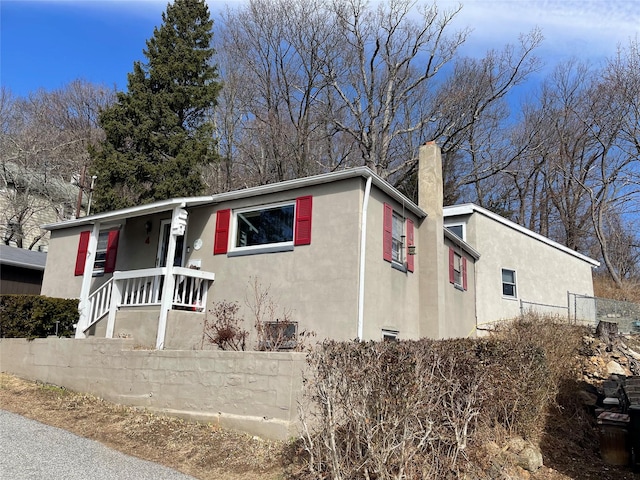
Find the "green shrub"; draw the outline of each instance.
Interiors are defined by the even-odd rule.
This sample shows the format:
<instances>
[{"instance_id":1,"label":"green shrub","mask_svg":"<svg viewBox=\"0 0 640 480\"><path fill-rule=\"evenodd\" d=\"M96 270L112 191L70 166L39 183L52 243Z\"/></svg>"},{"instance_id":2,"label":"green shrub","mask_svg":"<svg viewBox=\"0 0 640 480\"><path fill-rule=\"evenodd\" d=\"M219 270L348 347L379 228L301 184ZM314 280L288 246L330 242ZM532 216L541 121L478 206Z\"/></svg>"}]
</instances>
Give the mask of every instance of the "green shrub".
<instances>
[{"instance_id":1,"label":"green shrub","mask_svg":"<svg viewBox=\"0 0 640 480\"><path fill-rule=\"evenodd\" d=\"M56 325L58 336L67 337L72 337L75 332L73 325L79 321L78 299L64 299L35 295L0 295L0 338L45 338L50 335L56 335Z\"/></svg>"}]
</instances>

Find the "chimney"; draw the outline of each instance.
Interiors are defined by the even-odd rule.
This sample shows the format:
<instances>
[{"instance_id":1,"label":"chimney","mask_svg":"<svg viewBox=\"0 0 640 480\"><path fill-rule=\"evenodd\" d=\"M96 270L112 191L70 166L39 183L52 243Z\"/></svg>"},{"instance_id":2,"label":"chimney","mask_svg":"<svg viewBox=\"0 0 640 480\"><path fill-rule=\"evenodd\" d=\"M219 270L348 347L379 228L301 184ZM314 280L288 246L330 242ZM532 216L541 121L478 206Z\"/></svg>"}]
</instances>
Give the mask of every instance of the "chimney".
<instances>
[{"instance_id":1,"label":"chimney","mask_svg":"<svg viewBox=\"0 0 640 480\"><path fill-rule=\"evenodd\" d=\"M419 154L418 183L418 204L428 215L419 228L419 252L418 256L421 294L420 301L420 337L442 338L442 332L446 331L445 318L445 287L447 283L447 259L444 242L443 223L443 181L441 151L435 142L431 141L420 147Z\"/></svg>"}]
</instances>

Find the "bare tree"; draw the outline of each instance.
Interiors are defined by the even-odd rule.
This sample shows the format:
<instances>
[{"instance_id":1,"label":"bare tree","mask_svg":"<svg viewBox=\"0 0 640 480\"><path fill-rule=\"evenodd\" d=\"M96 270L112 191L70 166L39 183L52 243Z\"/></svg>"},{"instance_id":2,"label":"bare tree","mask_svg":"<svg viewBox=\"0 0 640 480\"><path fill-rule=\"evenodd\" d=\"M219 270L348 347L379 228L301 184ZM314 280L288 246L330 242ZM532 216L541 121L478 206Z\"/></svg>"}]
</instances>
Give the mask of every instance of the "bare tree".
<instances>
[{"instance_id":1,"label":"bare tree","mask_svg":"<svg viewBox=\"0 0 640 480\"><path fill-rule=\"evenodd\" d=\"M23 248L33 248L40 244L45 232L40 229L40 224L68 218L73 214L79 188L71 182L88 160L87 147L100 138L101 134L96 122L98 111L112 100L112 92L105 87L92 85L79 80L51 93L43 90L31 94L26 98L14 98L8 90L2 89L0 114L2 127L0 134L0 172L3 190L1 221L4 243L16 245Z\"/></svg>"}]
</instances>

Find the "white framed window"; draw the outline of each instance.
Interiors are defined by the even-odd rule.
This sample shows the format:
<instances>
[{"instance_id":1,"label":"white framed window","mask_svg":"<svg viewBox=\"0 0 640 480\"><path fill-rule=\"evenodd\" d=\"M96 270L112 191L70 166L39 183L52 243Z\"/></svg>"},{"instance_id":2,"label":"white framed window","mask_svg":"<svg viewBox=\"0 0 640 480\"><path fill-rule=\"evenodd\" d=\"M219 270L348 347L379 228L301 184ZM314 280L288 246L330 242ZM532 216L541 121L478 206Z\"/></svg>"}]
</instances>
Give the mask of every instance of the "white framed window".
<instances>
[{"instance_id":1,"label":"white framed window","mask_svg":"<svg viewBox=\"0 0 640 480\"><path fill-rule=\"evenodd\" d=\"M462 222L458 223L455 223L445 224L445 228L463 240L466 241L466 223Z\"/></svg>"},{"instance_id":2,"label":"white framed window","mask_svg":"<svg viewBox=\"0 0 640 480\"><path fill-rule=\"evenodd\" d=\"M414 238L414 224L412 220L403 216L396 212L390 204L385 203L383 213L383 259L391 263L393 268L406 272L413 272L415 263L414 260L415 247Z\"/></svg>"},{"instance_id":3,"label":"white framed window","mask_svg":"<svg viewBox=\"0 0 640 480\"><path fill-rule=\"evenodd\" d=\"M273 204L257 208L255 207L233 210L233 219L232 250L237 250L257 248L265 246L293 246L294 238L294 224L295 202L286 202L288 203Z\"/></svg>"},{"instance_id":4,"label":"white framed window","mask_svg":"<svg viewBox=\"0 0 640 480\"><path fill-rule=\"evenodd\" d=\"M108 245L109 231L107 230L101 230L99 233L94 264L93 269L93 275L100 275L104 274L105 268Z\"/></svg>"},{"instance_id":5,"label":"white framed window","mask_svg":"<svg viewBox=\"0 0 640 480\"><path fill-rule=\"evenodd\" d=\"M516 274L515 270L506 269L502 269L502 293L503 297L510 298L517 298L516 278Z\"/></svg>"},{"instance_id":6,"label":"white framed window","mask_svg":"<svg viewBox=\"0 0 640 480\"><path fill-rule=\"evenodd\" d=\"M392 261L398 263L404 263L405 234L404 229L404 219L394 211L392 217Z\"/></svg>"},{"instance_id":7,"label":"white framed window","mask_svg":"<svg viewBox=\"0 0 640 480\"><path fill-rule=\"evenodd\" d=\"M454 285L463 288L463 275L462 260L462 256L456 252L454 252L453 265L453 273Z\"/></svg>"}]
</instances>

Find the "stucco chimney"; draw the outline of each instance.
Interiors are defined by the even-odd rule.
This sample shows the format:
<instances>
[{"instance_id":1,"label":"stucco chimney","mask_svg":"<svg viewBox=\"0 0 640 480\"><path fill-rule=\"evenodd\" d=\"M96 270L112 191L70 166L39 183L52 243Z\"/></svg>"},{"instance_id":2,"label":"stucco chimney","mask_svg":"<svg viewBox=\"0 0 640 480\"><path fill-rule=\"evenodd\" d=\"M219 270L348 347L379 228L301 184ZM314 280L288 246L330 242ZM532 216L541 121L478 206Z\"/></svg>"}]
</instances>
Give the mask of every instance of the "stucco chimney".
<instances>
[{"instance_id":1,"label":"stucco chimney","mask_svg":"<svg viewBox=\"0 0 640 480\"><path fill-rule=\"evenodd\" d=\"M447 284L446 271L446 262L443 227L443 181L441 151L435 142L431 141L420 147L419 154L418 183L418 204L429 215L419 227L419 253L418 251L421 296L420 303L420 337L440 338L445 326L445 288Z\"/></svg>"}]
</instances>

